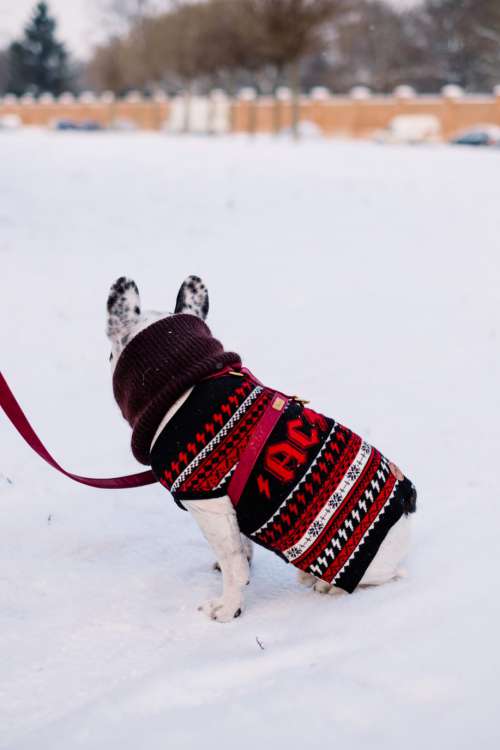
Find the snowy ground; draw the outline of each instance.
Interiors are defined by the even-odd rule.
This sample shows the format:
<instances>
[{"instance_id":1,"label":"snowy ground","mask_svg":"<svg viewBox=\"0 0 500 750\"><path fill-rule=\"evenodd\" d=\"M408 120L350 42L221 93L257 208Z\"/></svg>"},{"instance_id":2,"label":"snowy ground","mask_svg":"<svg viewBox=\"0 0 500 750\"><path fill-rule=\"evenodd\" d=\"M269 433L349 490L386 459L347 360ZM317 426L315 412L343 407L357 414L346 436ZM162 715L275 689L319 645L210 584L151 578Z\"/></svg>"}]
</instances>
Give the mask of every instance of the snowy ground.
<instances>
[{"instance_id":1,"label":"snowy ground","mask_svg":"<svg viewBox=\"0 0 500 750\"><path fill-rule=\"evenodd\" d=\"M196 608L219 588L210 553L187 514L181 513L159 486L121 493L93 490L72 483L46 466L21 442L5 419L0 419L0 747L4 750L163 750L167 748L423 748L499 748L500 608L498 594L500 500L497 479L500 437L499 356L500 223L499 196L500 153L438 147L416 149L352 143L174 139L159 135L58 134L21 132L0 137L0 256L2 283L1 368L49 448L67 468L99 477L137 469L128 448L129 431L111 397L103 308L110 283L124 272L137 279L145 306L171 310L179 284L188 273L201 273L211 289L211 327L265 381L313 399L313 404L363 434L399 464L419 487L419 505L407 580L338 598L322 597L297 585L294 570L263 550L257 552L245 615L226 626L209 621Z\"/></svg>"}]
</instances>

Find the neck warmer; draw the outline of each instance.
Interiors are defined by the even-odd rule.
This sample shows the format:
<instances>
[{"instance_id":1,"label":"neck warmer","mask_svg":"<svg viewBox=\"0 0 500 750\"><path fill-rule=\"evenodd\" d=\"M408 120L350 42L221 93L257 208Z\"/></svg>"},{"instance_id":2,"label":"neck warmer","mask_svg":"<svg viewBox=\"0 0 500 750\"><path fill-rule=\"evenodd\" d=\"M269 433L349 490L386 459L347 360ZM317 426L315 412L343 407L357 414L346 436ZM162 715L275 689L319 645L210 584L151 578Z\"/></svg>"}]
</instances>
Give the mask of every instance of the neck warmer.
<instances>
[{"instance_id":1,"label":"neck warmer","mask_svg":"<svg viewBox=\"0 0 500 750\"><path fill-rule=\"evenodd\" d=\"M241 367L241 359L236 353L224 351L222 344L212 336L210 330L202 320L190 314L175 314L152 324L135 336L126 346L118 360L113 377L113 393L122 413L133 429L131 445L134 456L140 463L150 465L150 445L158 426L168 410L184 392L205 378L228 366Z\"/></svg>"}]
</instances>

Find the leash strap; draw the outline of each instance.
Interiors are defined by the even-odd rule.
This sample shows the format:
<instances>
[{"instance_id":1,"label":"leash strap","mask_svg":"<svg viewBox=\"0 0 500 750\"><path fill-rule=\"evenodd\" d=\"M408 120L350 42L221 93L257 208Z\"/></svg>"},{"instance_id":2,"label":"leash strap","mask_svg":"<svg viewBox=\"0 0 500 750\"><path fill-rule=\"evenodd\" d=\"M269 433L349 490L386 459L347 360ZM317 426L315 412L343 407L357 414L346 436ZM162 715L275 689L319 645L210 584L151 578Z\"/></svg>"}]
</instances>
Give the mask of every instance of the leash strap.
<instances>
[{"instance_id":1,"label":"leash strap","mask_svg":"<svg viewBox=\"0 0 500 750\"><path fill-rule=\"evenodd\" d=\"M50 465L61 473L77 482L93 487L107 489L125 489L139 487L156 483L157 479L151 470L131 475L113 478L92 478L80 476L69 472L62 468L49 453L31 426L20 406L16 400L1 372L0 373L0 406L15 428L33 450Z\"/></svg>"},{"instance_id":2,"label":"leash strap","mask_svg":"<svg viewBox=\"0 0 500 750\"><path fill-rule=\"evenodd\" d=\"M49 453L33 429L0 371L0 406L15 428L31 448L52 467L74 481L92 487L106 489L129 489L153 484L158 481L151 470L130 475L112 478L89 478L66 471ZM234 506L238 504L249 476L267 440L292 398L275 391L272 399L258 423L250 440L239 461L228 487L228 494ZM236 370L228 367L213 376L208 376L207 380L229 374L236 374L250 379L255 385L263 385L247 368L241 367Z\"/></svg>"}]
</instances>

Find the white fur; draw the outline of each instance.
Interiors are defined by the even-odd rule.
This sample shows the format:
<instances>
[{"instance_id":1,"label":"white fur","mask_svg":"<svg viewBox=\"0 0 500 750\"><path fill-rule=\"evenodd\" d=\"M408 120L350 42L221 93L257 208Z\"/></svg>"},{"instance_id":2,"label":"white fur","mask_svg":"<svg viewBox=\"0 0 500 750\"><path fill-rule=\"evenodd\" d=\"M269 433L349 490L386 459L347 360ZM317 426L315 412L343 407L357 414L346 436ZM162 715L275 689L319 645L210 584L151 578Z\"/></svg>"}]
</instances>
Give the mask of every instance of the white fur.
<instances>
[{"instance_id":1,"label":"white fur","mask_svg":"<svg viewBox=\"0 0 500 750\"><path fill-rule=\"evenodd\" d=\"M241 535L238 525L236 513L229 497L226 495L218 499L184 501L185 507L189 510L215 554L222 574L222 594L220 598L207 601L198 608L212 619L221 622L227 622L240 614L243 608L245 587L249 581L249 564L252 554L252 543ZM120 354L133 337L153 323L170 315L157 312L135 312L140 306L139 294L132 288L128 288L125 295L121 295L118 309L111 309L108 301L108 323L107 332L112 344L111 368L113 372ZM411 520L404 515L390 530L360 583L361 587L379 585L405 575L400 566L408 551ZM201 280L196 277L188 277L181 288L177 302L176 311L205 317L208 308L208 296ZM342 594L342 590L299 570L299 582L312 588L319 593ZM188 397L192 388L180 397L163 418L153 439L151 448L165 426Z\"/></svg>"},{"instance_id":2,"label":"white fur","mask_svg":"<svg viewBox=\"0 0 500 750\"><path fill-rule=\"evenodd\" d=\"M223 586L222 596L217 599L209 600L198 608L204 612L212 619L222 622L228 622L241 613L243 606L243 590L248 583L250 574L249 565L243 544L234 508L228 496L218 499L183 502L194 517L206 539L214 551L222 574Z\"/></svg>"}]
</instances>

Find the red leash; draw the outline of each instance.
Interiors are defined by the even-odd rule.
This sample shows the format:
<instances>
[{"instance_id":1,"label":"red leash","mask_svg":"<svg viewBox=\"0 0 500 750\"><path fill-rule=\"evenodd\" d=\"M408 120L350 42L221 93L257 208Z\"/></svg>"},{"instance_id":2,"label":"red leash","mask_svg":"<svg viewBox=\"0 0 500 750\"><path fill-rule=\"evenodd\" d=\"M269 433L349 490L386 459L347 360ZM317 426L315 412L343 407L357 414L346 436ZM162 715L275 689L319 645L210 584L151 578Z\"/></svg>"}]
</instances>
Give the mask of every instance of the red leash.
<instances>
[{"instance_id":1,"label":"red leash","mask_svg":"<svg viewBox=\"0 0 500 750\"><path fill-rule=\"evenodd\" d=\"M50 465L61 473L77 482L93 487L107 489L128 489L152 484L158 481L151 470L131 475L113 478L90 478L71 473L62 468L49 453L31 426L0 371L0 406L18 432L35 452ZM259 456L263 446L291 400L300 400L295 397L291 398L275 390L272 399L260 420L249 443L243 453L229 484L228 493L234 505L238 503L248 478ZM236 373L232 368L228 367L220 372L206 378L208 380L228 374L237 374L243 377L248 377L255 385L263 385L247 368L242 367Z\"/></svg>"},{"instance_id":2,"label":"red leash","mask_svg":"<svg viewBox=\"0 0 500 750\"><path fill-rule=\"evenodd\" d=\"M16 429L32 449L45 461L58 471L77 482L93 487L107 489L123 489L140 487L158 482L151 470L146 471L131 475L113 478L88 478L71 473L62 468L49 453L34 431L0 371L0 406Z\"/></svg>"}]
</instances>

